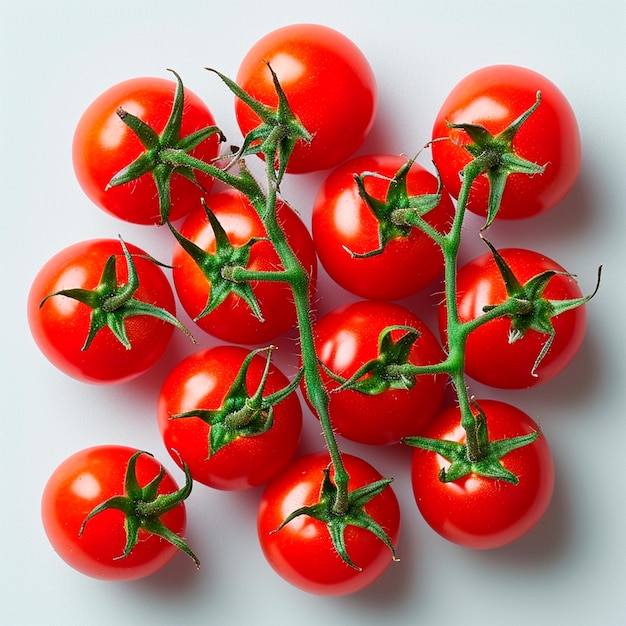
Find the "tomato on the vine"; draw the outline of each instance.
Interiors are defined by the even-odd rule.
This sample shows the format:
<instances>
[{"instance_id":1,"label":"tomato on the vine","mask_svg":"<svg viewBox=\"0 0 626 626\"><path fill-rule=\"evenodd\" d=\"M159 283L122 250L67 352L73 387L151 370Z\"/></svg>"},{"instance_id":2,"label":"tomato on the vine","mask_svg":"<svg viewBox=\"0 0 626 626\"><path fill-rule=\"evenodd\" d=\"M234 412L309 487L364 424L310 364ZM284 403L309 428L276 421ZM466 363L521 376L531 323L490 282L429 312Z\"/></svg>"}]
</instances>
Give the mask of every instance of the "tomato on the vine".
<instances>
[{"instance_id":1,"label":"tomato on the vine","mask_svg":"<svg viewBox=\"0 0 626 626\"><path fill-rule=\"evenodd\" d=\"M236 82L251 96L265 105L275 107L278 100L268 63L277 76L293 112L313 138L310 143L298 142L289 161L287 172L302 173L334 167L354 153L362 143L373 123L377 105L377 89L374 74L367 60L355 44L344 35L326 26L314 24L295 24L279 28L261 38L246 54L237 73ZM244 135L259 125L259 117L245 104L238 99L235 104L235 112L240 129Z\"/></svg>"},{"instance_id":2,"label":"tomato on the vine","mask_svg":"<svg viewBox=\"0 0 626 626\"><path fill-rule=\"evenodd\" d=\"M401 156L389 155L370 155L351 159L334 170L323 183L315 199L312 215L312 234L320 261L328 273L339 285L363 298L395 300L414 294L432 282L443 269L443 257L439 246L418 228L401 229L389 220L383 225L363 198L354 176L367 172L363 179L364 190L376 200L384 202L390 187L390 182L407 160ZM406 191L410 197L436 193L438 186L436 178L419 164L412 162L405 180ZM443 234L452 221L454 208L448 194L443 190L438 204L424 216L425 221ZM393 234L381 236L382 228L394 229Z\"/></svg>"},{"instance_id":3,"label":"tomato on the vine","mask_svg":"<svg viewBox=\"0 0 626 626\"><path fill-rule=\"evenodd\" d=\"M531 443L508 452L501 460L503 466L519 478L518 484L483 476L472 472L465 477L448 482L442 482L439 478L440 472L450 467L450 462L435 452L419 449L414 450L411 473L413 491L417 505L426 522L438 533L451 542L473 549L490 549L500 547L518 539L531 530L545 514L551 500L554 484L554 469L551 451L544 434ZM521 436L539 431L537 424L524 412L511 405L496 400L478 400L477 403L484 412L490 441ZM460 423L459 407L449 407L442 411L424 433L424 437L461 443L465 443L465 432Z\"/></svg>"},{"instance_id":4,"label":"tomato on the vine","mask_svg":"<svg viewBox=\"0 0 626 626\"><path fill-rule=\"evenodd\" d=\"M520 389L534 386L551 380L569 364L578 351L584 338L586 323L586 313L584 305L563 312L551 318L554 334L550 335L531 328L522 336L511 342L511 320L507 315L490 321L469 333L465 353L465 371L468 376L481 383L497 388ZM471 321L482 315L484 307L500 304L508 298L504 280L491 253L487 252L472 260L460 268L457 275L457 300L460 323ZM556 272L550 279L542 294L547 300L558 301L581 298L582 293L576 280L564 270L562 266L540 253L520 248L509 248L498 251L519 282L523 283L546 271ZM441 335L445 342L446 330L446 307L443 303L439 309L439 325ZM549 349L537 364L537 361L547 344Z\"/></svg>"},{"instance_id":5,"label":"tomato on the vine","mask_svg":"<svg viewBox=\"0 0 626 626\"><path fill-rule=\"evenodd\" d=\"M549 210L561 201L571 189L578 176L581 164L581 142L577 121L571 106L562 92L547 78L532 70L512 65L493 65L473 72L461 80L449 94L439 110L432 132L432 157L440 173L444 186L454 198L458 197L462 181L459 174L473 157L466 148L472 144L472 139L462 128L450 127L449 124L469 124L481 126L495 137L531 108L536 101L537 91L541 93L540 104L516 131L510 145L512 153L529 162L545 168L543 173L530 176L523 173L513 173L508 176L497 217L514 219L530 217ZM486 176L480 174L471 187L467 208L476 214L487 215L489 184Z\"/></svg>"},{"instance_id":6,"label":"tomato on the vine","mask_svg":"<svg viewBox=\"0 0 626 626\"><path fill-rule=\"evenodd\" d=\"M307 592L320 595L345 595L359 591L378 579L392 562L392 555L388 546L368 530L354 525L347 525L344 536L346 551L356 567L352 567L340 558L333 544L326 524L307 515L297 516L275 532L290 514L300 508L316 504L319 500L324 471L330 462L327 452L319 452L300 457L266 487L259 506L257 525L260 544L267 561L276 572L289 583ZM400 528L400 509L394 491L388 486L363 506L366 513L382 527L394 545L398 540ZM342 458L350 479L350 491L382 479L379 472L362 459L345 453ZM331 480L335 473L331 470Z\"/></svg>"},{"instance_id":7,"label":"tomato on the vine","mask_svg":"<svg viewBox=\"0 0 626 626\"><path fill-rule=\"evenodd\" d=\"M315 322L313 329L317 354L322 366L321 376L330 393L329 410L333 427L338 434L356 442L374 445L389 445L400 442L403 437L418 434L441 408L447 376L427 374L406 377L393 371L404 363L412 365L430 365L444 361L445 355L441 346L428 326L416 315L404 307L392 302L363 300L355 302L331 311ZM348 380L368 362L380 358L381 334L387 327L409 327L417 331L412 344L406 344L404 358L389 360L392 350L397 350L400 341L406 341L407 333L404 328L398 328L389 333L393 346L388 346L385 363L379 370L366 372L356 386L340 389L342 382L334 377Z\"/></svg>"},{"instance_id":8,"label":"tomato on the vine","mask_svg":"<svg viewBox=\"0 0 626 626\"><path fill-rule=\"evenodd\" d=\"M172 260L174 285L182 305L190 317L206 332L224 341L242 344L259 344L266 343L291 330L296 324L296 312L290 287L285 281L256 281L250 284L262 318L257 317L249 304L238 293L229 293L213 310L201 316L211 296L212 285L200 267L180 244L176 244ZM208 206L221 225L232 248L239 249L252 243L245 268L254 271L279 271L283 269L279 256L269 240L261 219L252 205L243 194L232 189L212 195L208 200ZM278 220L285 233L288 242L311 277L311 287L313 290L317 271L317 260L311 236L299 216L285 203L279 202L277 209ZM203 206L190 213L181 226L180 234L210 255L216 255L216 237L214 228ZM222 280L221 270L218 277Z\"/></svg>"},{"instance_id":9,"label":"tomato on the vine","mask_svg":"<svg viewBox=\"0 0 626 626\"><path fill-rule=\"evenodd\" d=\"M159 498L180 492L174 479L153 456L129 447L114 445L99 445L76 452L61 463L54 471L47 482L42 495L41 510L44 529L53 548L64 561L81 573L103 580L132 580L145 577L159 570L171 560L183 544L180 538L186 528L186 511L182 498L172 506L161 506ZM149 514L135 516L132 504L124 513L125 503L119 503L127 496L149 499L141 503L164 509L157 518ZM131 468L133 487L138 493L127 493L129 463ZM114 497L113 506L96 509ZM144 489L163 472L157 484Z\"/></svg>"},{"instance_id":10,"label":"tomato on the vine","mask_svg":"<svg viewBox=\"0 0 626 626\"><path fill-rule=\"evenodd\" d=\"M135 290L130 293L129 269L120 241L113 239L96 239L76 243L60 251L47 262L35 277L28 297L27 308L28 320L34 340L45 356L60 370L79 380L91 383L118 383L127 381L143 373L158 361L165 351L177 322L174 317L175 301L171 285L162 269L139 248L130 244L125 244L131 256L138 282Z\"/></svg>"},{"instance_id":11,"label":"tomato on the vine","mask_svg":"<svg viewBox=\"0 0 626 626\"><path fill-rule=\"evenodd\" d=\"M119 118L118 108L138 117L158 134L163 133L172 112L177 82L159 78L141 77L127 80L113 86L97 97L81 116L75 131L72 148L73 165L79 184L88 196L97 206L120 219L137 224L157 224L162 222L156 183L151 172L147 172L131 182L119 186L107 187L112 178L147 151L138 136ZM172 209L169 216L172 221L179 219L196 207L212 187L213 179L200 171L195 173L196 183L180 173L174 172L169 182ZM215 124L213 115L201 99L190 90L184 89L184 109L178 139ZM218 154L219 136L216 132L190 151L190 155L210 163Z\"/></svg>"},{"instance_id":12,"label":"tomato on the vine","mask_svg":"<svg viewBox=\"0 0 626 626\"><path fill-rule=\"evenodd\" d=\"M257 392L264 376L265 360L258 354L251 360L240 389L230 394L249 351L239 346L225 345L201 350L190 355L173 368L162 385L157 406L158 424L165 446L178 464L187 463L193 479L211 487L226 490L240 490L266 483L289 463L297 450L302 424L302 410L297 396L294 392L270 407L249 401ZM262 391L263 398L288 387L289 381L279 369L271 364ZM201 417L201 413L216 412L222 408L224 412L216 417L214 425ZM212 429L223 429L218 439ZM200 412L186 417L176 416L195 412Z\"/></svg>"}]
</instances>

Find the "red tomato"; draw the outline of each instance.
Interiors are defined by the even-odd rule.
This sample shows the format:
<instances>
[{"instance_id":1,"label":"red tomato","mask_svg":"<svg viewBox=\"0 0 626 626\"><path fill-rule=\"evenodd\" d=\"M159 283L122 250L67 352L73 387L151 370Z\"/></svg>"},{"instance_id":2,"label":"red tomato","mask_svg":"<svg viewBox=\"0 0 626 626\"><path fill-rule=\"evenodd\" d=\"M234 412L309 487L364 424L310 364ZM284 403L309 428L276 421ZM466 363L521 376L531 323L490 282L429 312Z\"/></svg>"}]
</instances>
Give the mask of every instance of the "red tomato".
<instances>
[{"instance_id":1,"label":"red tomato","mask_svg":"<svg viewBox=\"0 0 626 626\"><path fill-rule=\"evenodd\" d=\"M406 162L405 157L390 155L372 155L351 159L332 172L322 185L314 202L312 216L312 233L319 259L328 273L339 285L363 298L395 300L414 294L432 282L443 269L443 258L440 248L426 235L417 228L412 228L407 236L400 235L391 240L380 254L365 258L354 257L351 253L364 254L380 248L379 221L361 196L353 175L373 171L385 178L369 176L364 179L366 193L381 201L385 200L389 186L389 181ZM410 196L435 194L438 184L436 178L419 164L413 163L407 179L407 191ZM443 191L439 205L425 216L426 221L442 233L448 228L453 219L454 207L447 193Z\"/></svg>"},{"instance_id":2,"label":"red tomato","mask_svg":"<svg viewBox=\"0 0 626 626\"><path fill-rule=\"evenodd\" d=\"M139 118L159 134L163 131L172 111L176 83L166 79L141 77L124 81L105 91L90 105L79 120L73 139L72 154L75 172L79 183L87 195L97 206L118 218L137 224L158 224L161 220L156 186L152 174L148 173L129 183L107 189L107 185L114 175L130 164L146 150L136 135L115 113L119 107ZM213 184L213 179L199 171L195 176L202 189L183 176L176 173L171 176L170 185L172 208L169 218L175 222L200 204L200 198L205 196ZM198 96L185 88L184 112L180 132L181 138L215 123L212 114ZM218 136L213 134L190 152L192 156L209 162L218 155Z\"/></svg>"},{"instance_id":3,"label":"red tomato","mask_svg":"<svg viewBox=\"0 0 626 626\"><path fill-rule=\"evenodd\" d=\"M226 490L239 490L266 483L285 467L295 454L299 441L302 423L302 414L298 397L293 393L273 408L271 429L251 436L241 434L209 457L209 434L212 427L200 417L170 418L174 415L196 410L216 410L223 407L226 396L231 388L248 353L246 349L234 346L217 346L194 353L175 366L164 382L159 396L157 412L159 428L166 447L176 462L182 467L181 459L187 464L194 479L211 487ZM246 377L246 386L249 396L255 395L261 381L266 361L260 356L254 356ZM290 383L277 367L271 366L263 396L282 390ZM233 410L242 408L238 404Z\"/></svg>"},{"instance_id":4,"label":"red tomato","mask_svg":"<svg viewBox=\"0 0 626 626\"><path fill-rule=\"evenodd\" d=\"M388 389L374 396L350 389L333 392L340 384L322 370L323 379L330 393L329 410L332 424L337 433L356 442L375 445L388 445L400 442L403 437L419 434L441 408L447 376L419 375L412 388ZM410 311L395 303L370 301L359 301L332 311L317 321L314 326L315 344L318 357L323 366L344 379L348 379L365 363L379 356L379 335L387 326L406 325L418 330L420 335L411 348L408 360L413 365L433 364L444 360L445 356L439 343L425 323ZM392 331L392 338L395 342L404 335L404 331Z\"/></svg>"},{"instance_id":5,"label":"red tomato","mask_svg":"<svg viewBox=\"0 0 626 626\"><path fill-rule=\"evenodd\" d=\"M355 44L342 34L328 27L314 24L294 24L272 31L257 42L244 57L237 74L236 81L249 95L267 106L276 107L278 100L271 73L266 64L270 64L276 75L295 115L314 138L311 143L297 143L287 168L287 172L302 173L334 167L353 154L362 143L373 123L377 102L376 81L369 63ZM236 119L244 136L261 122L248 106L237 100L235 104Z\"/></svg>"},{"instance_id":6,"label":"red tomato","mask_svg":"<svg viewBox=\"0 0 626 626\"><path fill-rule=\"evenodd\" d=\"M296 517L277 532L273 533L291 513L301 507L316 504L319 500L323 471L329 464L328 453L320 452L300 457L289 468L270 483L263 494L259 509L257 523L260 544L266 558L274 570L291 584L310 593L329 596L350 594L365 588L381 576L392 561L392 556L388 547L370 531L351 525L345 529L345 542L348 555L360 571L346 564L338 555L331 541L328 529L324 523L306 515ZM400 511L397 499L391 487L387 487L364 506L365 511L384 529L394 545L398 540L400 528ZM350 477L350 491L381 479L381 475L368 463L355 456L344 454L343 460Z\"/></svg>"},{"instance_id":7,"label":"red tomato","mask_svg":"<svg viewBox=\"0 0 626 626\"><path fill-rule=\"evenodd\" d=\"M516 484L472 474L452 482L441 482L438 477L440 470L450 467L450 462L434 452L418 449L414 452L411 473L413 489L418 508L426 521L435 531L451 542L474 549L488 549L500 547L516 540L532 529L547 510L553 492L554 470L551 452L545 437L541 434L533 443L509 452L501 460L503 466L517 476L520 482ZM490 441L528 434L539 430L537 424L524 412L506 403L490 400L479 400L478 403L485 413ZM461 443L465 443L465 432L460 425L460 412L457 407L450 407L441 412L422 436Z\"/></svg>"},{"instance_id":8,"label":"red tomato","mask_svg":"<svg viewBox=\"0 0 626 626\"><path fill-rule=\"evenodd\" d=\"M471 332L468 338L465 355L465 370L467 375L479 382L496 388L511 389L527 388L551 380L569 364L581 346L585 334L586 318L585 305L566 311L551 319L555 333L550 348L539 364L533 376L534 365L550 335L531 329L521 338L509 343L511 318L503 317L490 321ZM459 270L457 276L457 298L460 322L471 321L483 313L483 306L503 303L507 298L505 284L491 253L487 252L468 263ZM539 253L523 249L504 249L499 252L511 269L521 284L547 270L566 272L560 265ZM543 294L548 300L566 300L582 297L581 291L575 279L567 275L557 274L551 278ZM442 303L439 312L440 335L445 338L445 307Z\"/></svg>"},{"instance_id":9,"label":"red tomato","mask_svg":"<svg viewBox=\"0 0 626 626\"><path fill-rule=\"evenodd\" d=\"M83 533L79 534L86 517L94 508L112 497L125 495L125 477L129 460L138 450L122 446L104 445L81 450L69 457L56 468L44 488L41 507L43 525L48 539L59 556L78 572L103 580L131 580L145 577L159 570L172 559L178 550L173 544L143 528L139 530L139 539L128 555L122 558L126 544L125 516L120 510L108 509L96 514L86 522ZM151 456L143 453L137 460L136 475L140 486L144 487L158 475L163 466ZM186 526L186 514L183 502L160 516L161 522L177 535L183 534ZM158 488L158 494L168 494L178 491L178 486L167 471Z\"/></svg>"},{"instance_id":10,"label":"red tomato","mask_svg":"<svg viewBox=\"0 0 626 626\"><path fill-rule=\"evenodd\" d=\"M116 269L118 286L128 282L127 266L123 256L120 241L112 239L96 239L76 243L59 252L48 261L36 276L30 291L27 305L28 319L33 338L43 353L56 367L76 379L91 383L119 383L132 379L149 369L163 355L172 335L174 326L164 321L148 315L137 315L126 318L123 323L131 346L128 350L106 325L99 331L87 349L82 349L88 336L93 308L63 295L52 296L40 307L45 297L60 290L77 289L95 290L98 286L108 258L118 254ZM133 257L140 284L134 295L135 299L164 309L173 315L175 311L175 301L171 286L162 269L153 262L135 255L146 255L144 251L134 245L126 244Z\"/></svg>"},{"instance_id":11,"label":"red tomato","mask_svg":"<svg viewBox=\"0 0 626 626\"><path fill-rule=\"evenodd\" d=\"M262 281L252 285L264 321L259 320L245 301L239 295L231 294L209 314L195 321L206 332L224 341L243 344L259 344L269 342L296 326L296 313L290 288L287 283ZM252 238L267 236L260 217L245 196L235 191L229 190L211 196L209 206L225 230L231 245L235 248L246 245ZM212 286L194 260L177 244L174 250L172 265L174 284L182 305L193 320L205 309ZM315 252L310 234L301 219L286 204L278 203L278 216L289 243L312 278L312 289L317 272ZM183 236L210 254L215 254L216 247L214 231L202 206L192 212L185 220L180 231ZM254 242L246 269L258 271L282 270L282 264L270 240Z\"/></svg>"},{"instance_id":12,"label":"red tomato","mask_svg":"<svg viewBox=\"0 0 626 626\"><path fill-rule=\"evenodd\" d=\"M484 126L493 136L501 132L534 104L537 91L541 91L541 104L519 128L512 142L512 151L522 158L546 168L542 175L511 174L508 178L497 217L503 218L524 218L544 212L552 208L562 200L572 187L578 176L581 163L581 144L578 126L573 110L562 92L550 81L539 73L520 67L508 65L494 65L477 70L460 81L449 94L437 115L432 133L433 139L449 138L449 141L437 141L432 144L432 155L446 189L457 199L461 185L459 173L473 157L463 146L472 142L464 130L448 128L447 123L469 123ZM487 178L481 175L473 183L467 207L474 213L486 216L489 187Z\"/></svg>"}]
</instances>

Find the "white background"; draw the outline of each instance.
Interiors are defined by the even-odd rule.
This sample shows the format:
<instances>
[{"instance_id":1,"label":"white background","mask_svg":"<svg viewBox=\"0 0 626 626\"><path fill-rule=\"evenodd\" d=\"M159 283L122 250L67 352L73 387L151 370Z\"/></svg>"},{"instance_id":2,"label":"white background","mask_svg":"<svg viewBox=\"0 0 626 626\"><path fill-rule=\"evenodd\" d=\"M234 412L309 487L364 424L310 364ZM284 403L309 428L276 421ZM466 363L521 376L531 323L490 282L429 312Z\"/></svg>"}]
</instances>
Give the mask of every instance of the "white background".
<instances>
[{"instance_id":1,"label":"white background","mask_svg":"<svg viewBox=\"0 0 626 626\"><path fill-rule=\"evenodd\" d=\"M624 405L624 242L626 223L624 174L625 56L622 44L626 20L624 1L585 2L530 0L524 2L386 1L242 2L176 1L1 1L0 6L1 109L2 297L2 485L0 591L5 624L273 624L343 623L348 624L525 624L626 625L623 596L626 585L626 494L623 459L626 424ZM210 65L233 77L246 50L266 32L288 23L308 21L330 25L353 39L368 58L379 80L380 110L371 137L360 152L413 153L426 142L439 105L458 79L481 66L504 62L527 66L546 75L564 90L579 118L584 150L582 173L571 195L549 214L525 223L494 225L490 239L499 245L520 245L540 250L578 275L584 291L593 289L598 264L606 266L601 291L589 306L588 336L576 360L561 377L536 390L511 393L484 391L476 384L475 393L508 400L538 419L553 448L557 474L555 498L544 520L527 536L504 550L474 553L447 543L424 525L413 502L407 472L410 455L406 448L364 449L346 444L345 450L360 452L384 474L392 476L403 508L403 529L398 549L400 559L376 585L357 595L335 599L312 597L285 584L266 564L256 542L255 516L260 490L232 495L197 486L188 501L188 541L204 562L199 573L182 554L152 579L128 584L102 583L74 572L57 557L44 536L39 517L39 496L50 473L66 456L83 447L101 443L120 443L150 450L181 478L159 439L155 416L156 395L170 366L192 349L180 335L154 372L120 387L93 387L66 378L47 362L30 339L24 305L31 280L44 262L61 248L85 238L120 235L157 256L168 256L163 230L124 225L96 209L77 187L69 156L73 129L82 111L99 93L120 80L139 75L169 76L165 68L176 68L188 87L204 97L230 140L237 141L230 94L204 67ZM288 181L283 191L306 219L322 174ZM350 297L322 279L321 310L326 310ZM321 447L317 426L309 420L301 451ZM294 371L288 343L283 353L287 374ZM463 254L483 250L470 240Z\"/></svg>"}]
</instances>

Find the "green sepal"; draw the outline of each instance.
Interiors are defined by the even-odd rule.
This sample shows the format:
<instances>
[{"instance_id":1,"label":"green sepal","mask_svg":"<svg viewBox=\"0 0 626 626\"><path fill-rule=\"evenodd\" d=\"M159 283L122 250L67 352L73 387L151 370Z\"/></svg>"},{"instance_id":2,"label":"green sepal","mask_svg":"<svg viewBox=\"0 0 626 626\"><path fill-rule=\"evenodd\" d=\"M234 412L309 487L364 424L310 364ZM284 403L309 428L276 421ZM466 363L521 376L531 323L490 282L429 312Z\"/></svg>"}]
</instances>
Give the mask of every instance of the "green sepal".
<instances>
[{"instance_id":1,"label":"green sepal","mask_svg":"<svg viewBox=\"0 0 626 626\"><path fill-rule=\"evenodd\" d=\"M378 357L365 363L351 376L347 379L338 375L322 364L324 371L334 380L341 385L332 391L352 390L369 395L377 395L391 389L407 390L413 388L416 382L416 375L405 372L402 366L409 363L408 359L412 348L420 333L414 328L404 325L397 325L384 328L379 335L378 344ZM404 331L403 335L394 341L391 335L395 331Z\"/></svg>"},{"instance_id":2,"label":"green sepal","mask_svg":"<svg viewBox=\"0 0 626 626\"><path fill-rule=\"evenodd\" d=\"M90 511L83 522L79 531L81 537L86 526L93 517L106 510L115 509L121 511L125 518L126 543L122 554L116 558L121 559L129 555L139 540L139 533L141 529L158 536L167 541L189 556L199 569L200 565L199 560L183 539L171 530L161 521L160 517L182 503L191 493L193 482L188 466L182 461L185 477L185 485L176 491L168 494L158 494L159 487L166 474L165 469L161 466L159 473L150 483L143 487L139 484L136 473L136 467L137 459L143 454L153 455L143 451L138 451L130 458L126 469L124 495L115 496L103 502Z\"/></svg>"},{"instance_id":3,"label":"green sepal","mask_svg":"<svg viewBox=\"0 0 626 626\"><path fill-rule=\"evenodd\" d=\"M508 299L505 304L506 314L511 320L509 335L509 344L519 340L530 330L547 335L547 339L535 361L531 372L532 376L538 376L536 372L541 362L549 350L555 335L555 330L551 319L564 312L581 306L590 300L596 294L599 287L601 275L601 268L599 268L597 282L593 292L583 297L563 300L550 300L543 297L543 293L551 279L557 275L564 275L573 278L571 274L554 270L547 270L533 277L522 285L498 250L484 237L482 238L490 249L495 262L503 279ZM482 309L487 314L501 305L487 305Z\"/></svg>"},{"instance_id":4,"label":"green sepal","mask_svg":"<svg viewBox=\"0 0 626 626\"><path fill-rule=\"evenodd\" d=\"M501 460L511 451L531 444L540 436L541 432L537 431L524 435L492 441L488 440L487 421L484 413L478 406L478 413L475 417L476 438L478 443L476 457L472 458L467 446L458 442L428 438L419 436L407 437L402 440L405 444L438 454L449 461L450 465L447 470L442 468L438 475L440 482L450 482L458 480L472 474L506 482L516 485L520 482L517 476L504 467Z\"/></svg>"},{"instance_id":5,"label":"green sepal","mask_svg":"<svg viewBox=\"0 0 626 626\"><path fill-rule=\"evenodd\" d=\"M498 213L506 183L509 175L515 172L532 176L545 172L545 165L540 165L523 158L515 153L512 145L516 134L520 128L538 107L541 101L541 93L537 91L535 103L523 113L505 129L497 135L493 135L482 126L468 123L447 123L448 127L465 131L473 142L462 146L475 158L462 169L463 185L468 187L481 174L486 174L490 186L486 222L482 228L483 231L490 226Z\"/></svg>"},{"instance_id":6,"label":"green sepal","mask_svg":"<svg viewBox=\"0 0 626 626\"><path fill-rule=\"evenodd\" d=\"M249 282L245 281L235 281L228 278L230 269L237 267L245 268L249 260L251 249L256 242L262 238L252 238L242 246L235 247L231 244L225 231L218 219L202 198L202 203L215 236L216 249L214 254L209 253L186 238L168 221L168 226L180 245L193 260L206 278L210 286L208 298L204 308L193 320L199 320L213 311L232 293L241 298L250 308L254 316L260 321L264 321L257 299Z\"/></svg>"},{"instance_id":7,"label":"green sepal","mask_svg":"<svg viewBox=\"0 0 626 626\"><path fill-rule=\"evenodd\" d=\"M372 533L389 548L393 560L397 561L393 544L385 531L364 509L365 505L378 495L391 483L392 479L385 478L348 492L348 506L346 512L338 515L334 510L334 506L337 496L337 487L330 478L330 466L325 468L318 503L300 508L289 514L274 532L278 532L286 525L299 516L306 515L325 524L328 530L333 545L337 553L348 566L360 571L360 567L352 561L347 551L345 540L345 531L348 526L357 526Z\"/></svg>"},{"instance_id":8,"label":"green sepal","mask_svg":"<svg viewBox=\"0 0 626 626\"><path fill-rule=\"evenodd\" d=\"M169 419L196 417L210 425L208 445L208 458L239 437L252 437L265 433L272 427L274 407L284 400L298 388L302 374L302 371L285 387L269 395L263 396L270 369L271 353L276 347L271 346L251 351L244 360L220 407L216 409L196 409L173 415ZM250 397L247 387L247 376L250 365L255 356L263 352L268 352L262 377L254 394Z\"/></svg>"},{"instance_id":9,"label":"green sepal","mask_svg":"<svg viewBox=\"0 0 626 626\"><path fill-rule=\"evenodd\" d=\"M156 185L159 202L161 225L167 221L171 209L170 186L171 177L175 174L183 176L202 189L192 168L183 164L172 164L171 152L188 153L208 138L217 134L222 142L226 140L219 128L215 126L209 126L194 132L184 137L180 137L184 108L184 90L181 78L175 71L171 70L176 79L176 87L172 109L167 122L160 136L148 125L139 118L121 108L117 109L117 115L128 128L134 132L146 150L131 163L115 174L107 184L107 188L129 183L147 173L151 173ZM162 151L170 153L167 161L161 158Z\"/></svg>"},{"instance_id":10,"label":"green sepal","mask_svg":"<svg viewBox=\"0 0 626 626\"><path fill-rule=\"evenodd\" d=\"M235 82L215 69L205 68L218 75L232 93L251 109L261 120L260 125L250 131L244 138L242 145L232 157L232 164L240 158L252 154L262 154L268 165L268 171L279 185L283 177L290 157L297 142L302 141L308 142L312 141L312 136L293 113L278 78L271 65L267 63L278 98L278 104L276 108L269 107L253 98Z\"/></svg>"},{"instance_id":11,"label":"green sepal","mask_svg":"<svg viewBox=\"0 0 626 626\"><path fill-rule=\"evenodd\" d=\"M125 320L130 317L144 315L154 317L170 324L182 331L195 343L193 336L178 319L167 310L136 299L134 295L140 285L134 261L123 239L119 237L127 268L128 279L125 284L118 286L116 266L118 255L111 255L106 261L97 287L93 290L77 288L64 289L47 295L40 304L40 309L51 297L62 296L68 297L88 306L92 309L88 335L81 350L87 350L96 336L103 328L108 327L127 350L133 349L125 329ZM136 255L162 266L163 264L148 255Z\"/></svg>"},{"instance_id":12,"label":"green sepal","mask_svg":"<svg viewBox=\"0 0 626 626\"><path fill-rule=\"evenodd\" d=\"M379 244L376 249L362 253L350 250L346 250L355 258L369 258L382 253L391 240L398 238L407 238L414 227L420 227L424 224L423 216L438 206L441 199L441 180L436 193L416 196L409 196L407 188L407 177L415 159L404 162L390 180L376 172L363 172L354 176L360 196L371 210L378 223L378 232ZM382 178L389 181L389 187L384 201L379 200L367 192L365 188L365 180L369 177Z\"/></svg>"}]
</instances>

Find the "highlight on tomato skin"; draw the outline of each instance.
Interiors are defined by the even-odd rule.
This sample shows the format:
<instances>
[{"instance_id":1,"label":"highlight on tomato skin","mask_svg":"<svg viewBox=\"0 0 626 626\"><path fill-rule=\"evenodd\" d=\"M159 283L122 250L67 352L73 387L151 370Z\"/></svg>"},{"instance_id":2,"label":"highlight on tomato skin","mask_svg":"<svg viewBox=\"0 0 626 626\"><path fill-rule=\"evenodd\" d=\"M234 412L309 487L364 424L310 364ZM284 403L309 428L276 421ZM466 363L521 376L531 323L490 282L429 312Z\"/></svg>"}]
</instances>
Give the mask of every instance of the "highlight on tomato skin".
<instances>
[{"instance_id":1,"label":"highlight on tomato skin","mask_svg":"<svg viewBox=\"0 0 626 626\"><path fill-rule=\"evenodd\" d=\"M412 488L418 509L429 526L445 539L462 547L481 550L499 548L518 540L532 530L548 510L554 489L554 464L551 450L545 436L542 432L534 442L507 453L501 460L504 467L519 478L517 485L472 473L456 481L442 482L439 478L440 471L448 468L451 463L438 454L417 448L413 452L411 471ZM538 424L523 411L505 402L478 398L477 403L485 413L490 442L540 431ZM426 437L464 443L466 434L460 424L460 411L454 406L443 410L423 434Z\"/></svg>"},{"instance_id":2,"label":"highlight on tomato skin","mask_svg":"<svg viewBox=\"0 0 626 626\"><path fill-rule=\"evenodd\" d=\"M329 27L316 24L292 24L277 29L265 35L251 47L242 60L235 81L252 97L268 106L275 107L278 101L268 63L277 75L293 112L314 139L309 143L297 142L288 164L287 173L305 173L332 168L348 158L360 147L373 124L377 108L378 96L375 76L367 59L355 44L343 34ZM247 105L236 99L235 112L238 124L244 136L259 125L260 119Z\"/></svg>"}]
</instances>

